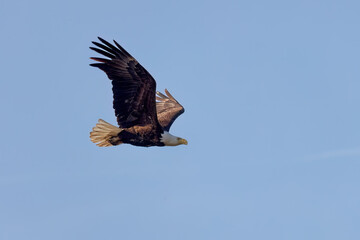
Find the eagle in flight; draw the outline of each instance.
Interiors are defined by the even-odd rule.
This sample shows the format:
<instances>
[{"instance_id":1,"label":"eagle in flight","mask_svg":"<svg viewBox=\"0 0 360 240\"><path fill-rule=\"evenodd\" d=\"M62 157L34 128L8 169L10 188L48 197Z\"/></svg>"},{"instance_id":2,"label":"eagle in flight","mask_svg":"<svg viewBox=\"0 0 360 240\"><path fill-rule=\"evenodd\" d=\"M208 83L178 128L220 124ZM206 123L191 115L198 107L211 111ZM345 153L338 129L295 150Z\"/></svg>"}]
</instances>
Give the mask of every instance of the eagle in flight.
<instances>
[{"instance_id":1,"label":"eagle in flight","mask_svg":"<svg viewBox=\"0 0 360 240\"><path fill-rule=\"evenodd\" d=\"M99 37L101 43L95 42L91 42L97 47L90 47L90 49L108 58L90 57L98 63L91 63L90 66L96 67L104 71L112 82L113 100L113 106L119 127L117 127L101 119L100 119L90 134L90 139L100 147L115 146L125 143L143 147L158 146L176 146L182 144L188 145L187 140L170 134L169 131L171 126L178 116L185 112L183 107L165 88L165 94L156 91L156 82L146 69L139 64L136 59L132 56L114 40L114 45Z\"/></svg>"}]
</instances>

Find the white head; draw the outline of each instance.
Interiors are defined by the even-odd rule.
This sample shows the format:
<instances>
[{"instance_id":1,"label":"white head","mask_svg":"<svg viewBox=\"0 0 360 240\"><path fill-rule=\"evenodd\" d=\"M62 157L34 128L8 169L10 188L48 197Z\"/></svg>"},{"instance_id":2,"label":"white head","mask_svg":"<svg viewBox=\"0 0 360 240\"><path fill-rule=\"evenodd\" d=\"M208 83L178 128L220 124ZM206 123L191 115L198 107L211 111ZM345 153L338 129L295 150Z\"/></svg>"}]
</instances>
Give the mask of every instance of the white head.
<instances>
[{"instance_id":1,"label":"white head","mask_svg":"<svg viewBox=\"0 0 360 240\"><path fill-rule=\"evenodd\" d=\"M182 138L171 135L169 132L165 131L161 136L161 143L162 141L165 145L166 146L176 146L182 144L186 145L188 144L187 140L186 140Z\"/></svg>"}]
</instances>

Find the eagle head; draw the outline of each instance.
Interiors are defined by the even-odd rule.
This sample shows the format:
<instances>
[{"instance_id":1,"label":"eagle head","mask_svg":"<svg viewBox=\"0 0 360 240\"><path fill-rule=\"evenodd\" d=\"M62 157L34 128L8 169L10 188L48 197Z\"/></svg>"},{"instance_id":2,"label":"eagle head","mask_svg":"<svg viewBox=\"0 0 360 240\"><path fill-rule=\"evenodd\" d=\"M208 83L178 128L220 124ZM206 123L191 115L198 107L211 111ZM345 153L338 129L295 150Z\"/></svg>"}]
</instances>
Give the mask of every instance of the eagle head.
<instances>
[{"instance_id":1,"label":"eagle head","mask_svg":"<svg viewBox=\"0 0 360 240\"><path fill-rule=\"evenodd\" d=\"M188 144L187 140L170 134L170 133L166 131L162 134L161 135L161 142L163 142L165 146L175 146L183 144L186 145Z\"/></svg>"}]
</instances>

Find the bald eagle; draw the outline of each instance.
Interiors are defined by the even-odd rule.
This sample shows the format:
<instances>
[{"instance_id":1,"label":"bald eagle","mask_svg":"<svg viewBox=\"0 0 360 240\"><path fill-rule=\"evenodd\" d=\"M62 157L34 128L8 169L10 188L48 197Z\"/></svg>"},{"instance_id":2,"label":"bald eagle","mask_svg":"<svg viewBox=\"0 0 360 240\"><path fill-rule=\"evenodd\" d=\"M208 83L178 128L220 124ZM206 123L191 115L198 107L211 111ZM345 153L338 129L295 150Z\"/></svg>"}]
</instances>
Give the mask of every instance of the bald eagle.
<instances>
[{"instance_id":1,"label":"bald eagle","mask_svg":"<svg viewBox=\"0 0 360 240\"><path fill-rule=\"evenodd\" d=\"M100 43L96 42L92 42L97 47L90 47L90 49L108 58L90 57L99 63L91 63L90 66L96 67L104 71L112 82L113 100L113 106L119 127L112 125L104 120L100 119L90 134L91 141L102 147L119 145L125 143L137 146L149 147L152 146L176 146L182 144L187 145L187 140L174 136L169 133L170 128L175 119L185 111L183 107L165 88L165 94L156 91L156 82L146 69L139 64L136 59L132 56L114 40L114 45L99 37Z\"/></svg>"}]
</instances>

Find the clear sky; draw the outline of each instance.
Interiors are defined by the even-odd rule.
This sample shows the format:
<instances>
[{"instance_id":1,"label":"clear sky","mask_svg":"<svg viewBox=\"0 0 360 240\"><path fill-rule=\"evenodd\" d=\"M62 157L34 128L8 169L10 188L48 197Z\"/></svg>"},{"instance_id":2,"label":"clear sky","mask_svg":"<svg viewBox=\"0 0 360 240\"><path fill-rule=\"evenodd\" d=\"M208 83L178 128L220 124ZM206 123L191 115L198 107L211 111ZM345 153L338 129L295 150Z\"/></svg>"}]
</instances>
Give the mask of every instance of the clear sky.
<instances>
[{"instance_id":1,"label":"clear sky","mask_svg":"<svg viewBox=\"0 0 360 240\"><path fill-rule=\"evenodd\" d=\"M164 1L84 1L6 0L0 2L0 66L1 147L0 152L0 240L117 240L121 239L160 240L206 239L249 240L360 239L360 109L360 2L356 0L252 1ZM187 109L173 126L170 132L188 140L189 146L158 148L141 148L128 145L101 149L90 141L89 132L100 118L115 124L110 81L103 72L89 66L91 56L99 56L88 48L98 35L110 41L114 38L135 57L157 80L158 91L167 88Z\"/></svg>"}]
</instances>

